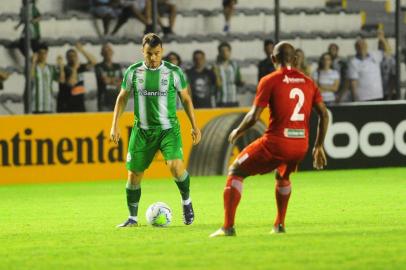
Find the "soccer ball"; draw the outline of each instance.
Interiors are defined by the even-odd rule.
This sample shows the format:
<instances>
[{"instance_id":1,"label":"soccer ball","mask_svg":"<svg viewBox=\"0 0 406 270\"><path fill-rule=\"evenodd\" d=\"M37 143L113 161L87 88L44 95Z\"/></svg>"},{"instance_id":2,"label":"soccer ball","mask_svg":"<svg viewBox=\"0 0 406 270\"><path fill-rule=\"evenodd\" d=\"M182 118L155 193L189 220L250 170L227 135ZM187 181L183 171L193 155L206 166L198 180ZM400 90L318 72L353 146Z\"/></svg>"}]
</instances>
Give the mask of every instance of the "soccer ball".
<instances>
[{"instance_id":1,"label":"soccer ball","mask_svg":"<svg viewBox=\"0 0 406 270\"><path fill-rule=\"evenodd\" d=\"M147 223L153 226L160 227L164 227L168 226L171 222L172 218L172 212L169 206L166 204L162 202L156 202L149 206L146 212L146 217Z\"/></svg>"}]
</instances>

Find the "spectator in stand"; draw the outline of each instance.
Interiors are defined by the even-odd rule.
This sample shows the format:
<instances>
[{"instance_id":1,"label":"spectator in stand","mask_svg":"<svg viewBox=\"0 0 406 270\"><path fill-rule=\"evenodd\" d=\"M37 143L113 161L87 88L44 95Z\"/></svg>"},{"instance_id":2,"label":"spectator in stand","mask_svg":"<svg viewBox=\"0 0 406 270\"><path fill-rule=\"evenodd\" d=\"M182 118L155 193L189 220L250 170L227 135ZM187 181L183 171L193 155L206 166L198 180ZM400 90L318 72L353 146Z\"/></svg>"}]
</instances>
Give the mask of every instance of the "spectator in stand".
<instances>
[{"instance_id":1,"label":"spectator in stand","mask_svg":"<svg viewBox=\"0 0 406 270\"><path fill-rule=\"evenodd\" d=\"M174 34L173 29L175 24L177 12L177 9L174 0L158 0L158 8L159 16L158 22L162 29L163 34L166 35ZM169 24L165 25L162 21L161 17L165 15L169 15Z\"/></svg>"},{"instance_id":2,"label":"spectator in stand","mask_svg":"<svg viewBox=\"0 0 406 270\"><path fill-rule=\"evenodd\" d=\"M359 38L355 44L356 55L349 61L348 78L350 81L350 89L353 101L366 101L383 100L383 95L382 80L380 67L383 57L383 53L379 51L377 52L368 52L367 44L364 38Z\"/></svg>"},{"instance_id":3,"label":"spectator in stand","mask_svg":"<svg viewBox=\"0 0 406 270\"><path fill-rule=\"evenodd\" d=\"M171 51L164 57L164 60L182 68L182 61L180 55L175 52ZM183 108L183 107L182 103L178 95L177 99L177 103L176 103L178 111L179 110Z\"/></svg>"},{"instance_id":4,"label":"spectator in stand","mask_svg":"<svg viewBox=\"0 0 406 270\"><path fill-rule=\"evenodd\" d=\"M119 17L116 25L112 33L113 35L117 33L122 26L128 21L128 19L133 17L137 19L145 25L144 35L145 34L152 32L152 11L151 0L125 0L122 4L122 11Z\"/></svg>"},{"instance_id":5,"label":"spectator in stand","mask_svg":"<svg viewBox=\"0 0 406 270\"><path fill-rule=\"evenodd\" d=\"M65 73L65 83L60 84L60 90L59 88L57 110L59 112L86 112L84 98L86 90L85 90L83 73L92 69L96 65L96 61L93 55L92 55L84 49L83 44L77 43L75 47L76 49L71 49L67 51L66 56L67 64L64 69ZM78 51L89 61L85 64L81 64L79 58Z\"/></svg>"},{"instance_id":6,"label":"spectator in stand","mask_svg":"<svg viewBox=\"0 0 406 270\"><path fill-rule=\"evenodd\" d=\"M311 69L307 62L304 52L302 49L296 49L295 53L296 59L295 65L294 67L301 71L303 73L308 76L310 76L311 72Z\"/></svg>"},{"instance_id":7,"label":"spectator in stand","mask_svg":"<svg viewBox=\"0 0 406 270\"><path fill-rule=\"evenodd\" d=\"M110 24L111 20L119 18L122 12L122 8L120 4L120 0L92 0L91 4L91 8L90 10L93 15L97 18L98 18L102 19L104 32L104 36L109 34Z\"/></svg>"},{"instance_id":8,"label":"spectator in stand","mask_svg":"<svg viewBox=\"0 0 406 270\"><path fill-rule=\"evenodd\" d=\"M235 5L237 4L237 0L223 0L223 12L225 20L225 24L223 30L225 33L229 33L230 31L230 26L231 18L234 13L235 9Z\"/></svg>"},{"instance_id":9,"label":"spectator in stand","mask_svg":"<svg viewBox=\"0 0 406 270\"><path fill-rule=\"evenodd\" d=\"M394 57L392 54L390 46L385 38L383 31L378 31L378 50L382 52L383 57L380 65L381 69L382 83L384 94L384 99L389 100L396 99L396 62Z\"/></svg>"},{"instance_id":10,"label":"spectator in stand","mask_svg":"<svg viewBox=\"0 0 406 270\"><path fill-rule=\"evenodd\" d=\"M123 77L122 70L120 64L113 62L113 56L114 52L111 44L107 43L108 44L104 44L101 50L101 54L104 60L95 66L95 71L97 83L98 90L97 95L97 101L98 111L110 111L114 110L115 103L120 89L121 82Z\"/></svg>"},{"instance_id":11,"label":"spectator in stand","mask_svg":"<svg viewBox=\"0 0 406 270\"><path fill-rule=\"evenodd\" d=\"M0 69L0 90L3 90L4 88L4 84L3 86L4 81L6 81L9 77L12 74L6 71L7 70Z\"/></svg>"},{"instance_id":12,"label":"spectator in stand","mask_svg":"<svg viewBox=\"0 0 406 270\"><path fill-rule=\"evenodd\" d=\"M193 103L195 108L211 108L215 107L215 84L216 80L215 75L212 70L208 69L206 66L206 62L205 53L200 50L196 50L193 54L193 66L185 72L187 76L189 82Z\"/></svg>"},{"instance_id":13,"label":"spectator in stand","mask_svg":"<svg viewBox=\"0 0 406 270\"><path fill-rule=\"evenodd\" d=\"M37 52L39 46L41 42L41 33L40 28L41 14L38 9L36 5L36 0L29 0L28 3L32 18L29 25L29 29L31 40L31 48L33 52ZM26 57L25 34L25 27L22 32L22 36L19 40L18 47L21 53ZM20 26L24 24L25 12L25 0L22 1L22 6L20 10L20 19L19 23L14 27L16 31Z\"/></svg>"},{"instance_id":14,"label":"spectator in stand","mask_svg":"<svg viewBox=\"0 0 406 270\"><path fill-rule=\"evenodd\" d=\"M179 54L175 52L171 51L165 56L164 60L173 64L177 66L182 67L182 60Z\"/></svg>"},{"instance_id":15,"label":"spectator in stand","mask_svg":"<svg viewBox=\"0 0 406 270\"><path fill-rule=\"evenodd\" d=\"M337 71L339 72L340 78L339 90L337 91L341 92L344 91L345 88L347 88L346 81L347 70L348 68L347 60L339 56L339 47L336 43L331 43L328 47L328 52L330 55L332 59L332 68Z\"/></svg>"},{"instance_id":16,"label":"spectator in stand","mask_svg":"<svg viewBox=\"0 0 406 270\"><path fill-rule=\"evenodd\" d=\"M57 67L53 66L47 63L48 50L48 46L45 44L40 44L38 47L38 52L33 54L32 61L31 70L32 82L31 109L32 113L37 114L47 113L51 113L55 112L55 107L53 86L53 82L56 81L60 83L64 83L65 81L64 65L62 56L57 56Z\"/></svg>"},{"instance_id":17,"label":"spectator in stand","mask_svg":"<svg viewBox=\"0 0 406 270\"><path fill-rule=\"evenodd\" d=\"M216 76L217 98L217 107L238 107L239 105L237 91L237 86L243 86L244 83L241 77L240 69L236 61L231 59L231 45L226 42L222 42L218 47L218 54L217 61L213 69Z\"/></svg>"},{"instance_id":18,"label":"spectator in stand","mask_svg":"<svg viewBox=\"0 0 406 270\"><path fill-rule=\"evenodd\" d=\"M335 94L337 91L339 86L340 78L338 71L332 69L332 59L330 53L324 53L320 58L318 64L318 68L313 74L313 79L322 94L323 100L327 105L332 105L336 99Z\"/></svg>"},{"instance_id":19,"label":"spectator in stand","mask_svg":"<svg viewBox=\"0 0 406 270\"><path fill-rule=\"evenodd\" d=\"M273 51L274 46L274 42L272 39L268 39L264 41L264 51L266 55L266 58L259 62L258 67L258 82L263 77L272 72L275 71L275 67L273 63L271 58Z\"/></svg>"}]
</instances>

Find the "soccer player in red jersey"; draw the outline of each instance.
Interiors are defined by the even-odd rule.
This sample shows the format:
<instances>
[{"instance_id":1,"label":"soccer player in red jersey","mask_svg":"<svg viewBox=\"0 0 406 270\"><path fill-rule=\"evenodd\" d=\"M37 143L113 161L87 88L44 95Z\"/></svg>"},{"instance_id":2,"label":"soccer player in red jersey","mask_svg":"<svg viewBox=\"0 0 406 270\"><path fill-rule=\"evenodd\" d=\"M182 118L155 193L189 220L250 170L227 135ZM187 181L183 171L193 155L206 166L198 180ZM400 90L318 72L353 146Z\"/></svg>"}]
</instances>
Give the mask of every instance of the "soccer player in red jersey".
<instances>
[{"instance_id":1,"label":"soccer player in red jersey","mask_svg":"<svg viewBox=\"0 0 406 270\"><path fill-rule=\"evenodd\" d=\"M224 207L225 215L223 227L209 236L235 236L234 221L237 207L241 198L244 178L252 175L263 174L276 170L276 181L275 192L277 208L277 213L272 233L285 233L285 216L291 191L290 174L296 171L298 165L308 151L309 121L313 107L318 114L319 120L316 141L313 150L313 164L316 169L322 169L327 163L324 151L323 144L328 125L328 114L319 91L311 79L299 71L292 67L295 59L295 49L290 43L282 42L275 46L272 58L278 70L262 78L258 86L253 106L237 128L232 131L229 136L230 143L235 143L245 132L257 122L264 109L269 106L270 114L270 121L269 126L264 135L245 148L239 155L229 169L226 185L224 192Z\"/></svg>"}]
</instances>

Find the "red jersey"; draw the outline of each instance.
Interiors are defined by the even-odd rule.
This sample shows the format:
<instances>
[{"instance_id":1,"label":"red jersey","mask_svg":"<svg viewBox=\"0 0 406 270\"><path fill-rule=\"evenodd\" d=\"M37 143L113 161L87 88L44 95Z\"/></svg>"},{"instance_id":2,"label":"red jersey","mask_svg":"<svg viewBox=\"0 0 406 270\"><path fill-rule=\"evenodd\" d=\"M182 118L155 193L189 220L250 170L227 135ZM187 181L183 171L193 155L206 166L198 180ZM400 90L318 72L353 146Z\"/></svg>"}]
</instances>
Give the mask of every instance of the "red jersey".
<instances>
[{"instance_id":1,"label":"red jersey","mask_svg":"<svg viewBox=\"0 0 406 270\"><path fill-rule=\"evenodd\" d=\"M285 138L302 139L308 140L309 134L309 123L312 107L317 103L322 102L322 97L317 87L311 79L299 71L294 68L288 67L284 67L262 78L259 83L254 104L259 107L269 107L270 111L270 119L268 128L265 135L267 135Z\"/></svg>"}]
</instances>

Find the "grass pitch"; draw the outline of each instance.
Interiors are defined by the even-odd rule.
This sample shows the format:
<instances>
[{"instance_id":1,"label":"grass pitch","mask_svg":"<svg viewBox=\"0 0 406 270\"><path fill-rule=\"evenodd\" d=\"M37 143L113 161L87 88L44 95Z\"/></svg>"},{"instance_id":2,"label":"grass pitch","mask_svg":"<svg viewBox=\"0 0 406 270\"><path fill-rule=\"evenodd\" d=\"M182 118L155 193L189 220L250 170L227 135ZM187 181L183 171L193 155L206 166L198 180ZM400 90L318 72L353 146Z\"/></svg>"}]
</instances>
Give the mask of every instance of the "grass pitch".
<instances>
[{"instance_id":1,"label":"grass pitch","mask_svg":"<svg viewBox=\"0 0 406 270\"><path fill-rule=\"evenodd\" d=\"M167 180L143 181L139 217L144 227L117 230L114 226L125 220L128 215L125 204L125 181L115 181L60 184L18 185L0 186L0 269L165 269L361 269L406 269L406 168L379 169L296 173L292 178L293 189L287 216L287 235L269 235L275 214L274 183L272 175L251 177L246 180L242 200L238 210L236 222L237 238L208 239L208 235L220 227L223 218L222 195L225 177L192 177L192 195L196 216L195 224L184 227L181 217L180 197L175 184ZM145 211L150 204L157 201L167 202L173 210L173 222L169 228L153 228L145 225Z\"/></svg>"}]
</instances>

